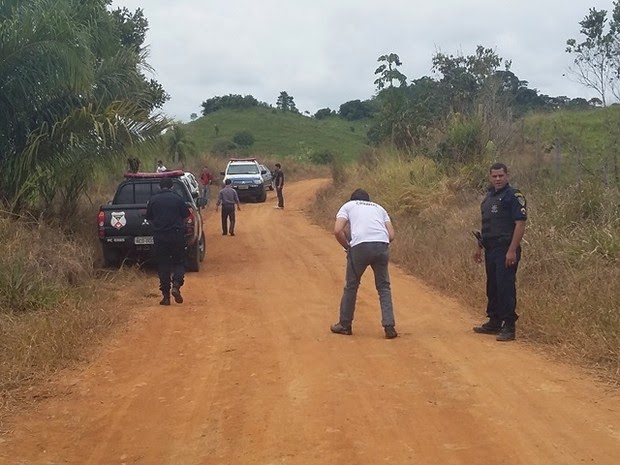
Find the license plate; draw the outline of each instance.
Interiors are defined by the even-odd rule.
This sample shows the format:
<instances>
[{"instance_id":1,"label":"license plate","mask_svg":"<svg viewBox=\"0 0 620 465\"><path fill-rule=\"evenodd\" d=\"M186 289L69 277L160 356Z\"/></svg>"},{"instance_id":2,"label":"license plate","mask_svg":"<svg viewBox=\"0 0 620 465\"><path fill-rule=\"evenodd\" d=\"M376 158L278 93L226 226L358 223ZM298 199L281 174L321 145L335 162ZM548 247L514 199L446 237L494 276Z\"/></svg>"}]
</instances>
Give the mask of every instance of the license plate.
<instances>
[{"instance_id":1,"label":"license plate","mask_svg":"<svg viewBox=\"0 0 620 465\"><path fill-rule=\"evenodd\" d=\"M153 236L139 236L134 238L134 243L137 245L150 245L154 244Z\"/></svg>"},{"instance_id":2,"label":"license plate","mask_svg":"<svg viewBox=\"0 0 620 465\"><path fill-rule=\"evenodd\" d=\"M247 189L250 187L247 185L240 185L239 184L238 189Z\"/></svg>"}]
</instances>

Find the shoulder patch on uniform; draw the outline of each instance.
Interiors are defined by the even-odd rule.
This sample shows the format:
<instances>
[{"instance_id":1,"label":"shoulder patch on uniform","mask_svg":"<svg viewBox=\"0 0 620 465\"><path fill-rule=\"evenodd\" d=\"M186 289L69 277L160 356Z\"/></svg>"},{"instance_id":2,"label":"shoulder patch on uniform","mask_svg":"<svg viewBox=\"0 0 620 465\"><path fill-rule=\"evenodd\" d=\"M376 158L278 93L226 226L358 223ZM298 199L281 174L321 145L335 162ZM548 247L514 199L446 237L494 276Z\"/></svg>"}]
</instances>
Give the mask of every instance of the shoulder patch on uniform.
<instances>
[{"instance_id":1,"label":"shoulder patch on uniform","mask_svg":"<svg viewBox=\"0 0 620 465\"><path fill-rule=\"evenodd\" d=\"M517 200L522 207L524 207L526 203L525 197L523 195L520 191L515 191L514 195Z\"/></svg>"}]
</instances>

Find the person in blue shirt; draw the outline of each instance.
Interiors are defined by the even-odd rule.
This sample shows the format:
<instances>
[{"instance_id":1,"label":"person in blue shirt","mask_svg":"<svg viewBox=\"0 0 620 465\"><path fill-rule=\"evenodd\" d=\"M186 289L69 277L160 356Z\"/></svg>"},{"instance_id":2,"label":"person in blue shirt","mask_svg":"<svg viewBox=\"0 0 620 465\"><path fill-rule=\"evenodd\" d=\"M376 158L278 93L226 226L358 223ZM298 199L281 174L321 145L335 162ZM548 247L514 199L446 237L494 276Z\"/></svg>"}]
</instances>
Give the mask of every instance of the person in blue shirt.
<instances>
[{"instance_id":1,"label":"person in blue shirt","mask_svg":"<svg viewBox=\"0 0 620 465\"><path fill-rule=\"evenodd\" d=\"M502 163L495 163L490 167L489 178L491 184L481 204L481 213L482 221L481 240L473 255L475 263L481 263L483 249L486 275L487 314L488 321L472 329L476 333L497 335L497 341L510 341L516 339L516 322L518 318L516 311L516 274L521 255L521 241L524 235L527 217L526 199L521 192L509 184L508 167Z\"/></svg>"},{"instance_id":2,"label":"person in blue shirt","mask_svg":"<svg viewBox=\"0 0 620 465\"><path fill-rule=\"evenodd\" d=\"M180 290L184 283L185 265L185 220L190 214L189 209L182 197L173 191L173 178L166 177L161 179L160 184L161 190L153 195L148 203L145 217L152 223L154 244L153 254L157 264L161 290L163 297L159 305L170 305L170 294L174 297L176 303L184 303Z\"/></svg>"}]
</instances>

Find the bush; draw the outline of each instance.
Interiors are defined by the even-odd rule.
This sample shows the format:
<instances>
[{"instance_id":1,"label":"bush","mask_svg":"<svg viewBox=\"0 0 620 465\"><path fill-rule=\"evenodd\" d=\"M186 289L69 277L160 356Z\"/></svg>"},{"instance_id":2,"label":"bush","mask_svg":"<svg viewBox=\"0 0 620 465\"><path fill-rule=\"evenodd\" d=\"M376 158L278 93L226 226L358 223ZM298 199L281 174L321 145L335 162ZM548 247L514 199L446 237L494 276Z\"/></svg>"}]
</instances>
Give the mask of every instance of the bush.
<instances>
[{"instance_id":1,"label":"bush","mask_svg":"<svg viewBox=\"0 0 620 465\"><path fill-rule=\"evenodd\" d=\"M227 140L219 140L213 144L211 149L213 153L220 155L226 156L232 153L235 153L239 147L233 141Z\"/></svg>"},{"instance_id":2,"label":"bush","mask_svg":"<svg viewBox=\"0 0 620 465\"><path fill-rule=\"evenodd\" d=\"M309 157L311 162L316 164L323 165L328 165L333 161L335 157L333 152L329 150L317 150L311 152Z\"/></svg>"},{"instance_id":3,"label":"bush","mask_svg":"<svg viewBox=\"0 0 620 465\"><path fill-rule=\"evenodd\" d=\"M248 131L240 131L235 134L233 138L233 142L239 146L245 148L252 146L254 144L255 140L254 136Z\"/></svg>"}]
</instances>

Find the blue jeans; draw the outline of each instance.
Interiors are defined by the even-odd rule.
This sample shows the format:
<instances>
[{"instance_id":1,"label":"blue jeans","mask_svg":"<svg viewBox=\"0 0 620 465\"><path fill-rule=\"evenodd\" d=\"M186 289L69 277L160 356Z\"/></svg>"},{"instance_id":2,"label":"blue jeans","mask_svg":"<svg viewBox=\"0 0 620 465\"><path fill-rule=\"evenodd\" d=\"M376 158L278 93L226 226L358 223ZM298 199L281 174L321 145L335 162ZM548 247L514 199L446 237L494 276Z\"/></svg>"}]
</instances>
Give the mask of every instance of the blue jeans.
<instances>
[{"instance_id":1,"label":"blue jeans","mask_svg":"<svg viewBox=\"0 0 620 465\"><path fill-rule=\"evenodd\" d=\"M485 250L485 266L487 279L486 288L486 292L488 300L487 307L487 315L490 319L499 320L512 324L519 318L516 312L517 299L516 292L516 275L521 253L521 249L517 249L517 256L516 265L506 268L505 261L506 254L508 250L508 246L499 246Z\"/></svg>"},{"instance_id":2,"label":"blue jeans","mask_svg":"<svg viewBox=\"0 0 620 465\"><path fill-rule=\"evenodd\" d=\"M351 326L354 316L357 293L363 274L368 266L372 268L375 280L375 286L378 292L382 318L381 322L382 326L394 326L395 324L388 267L389 261L389 244L382 242L365 242L352 247L347 253L346 281L340 305L340 323L344 326Z\"/></svg>"}]
</instances>

